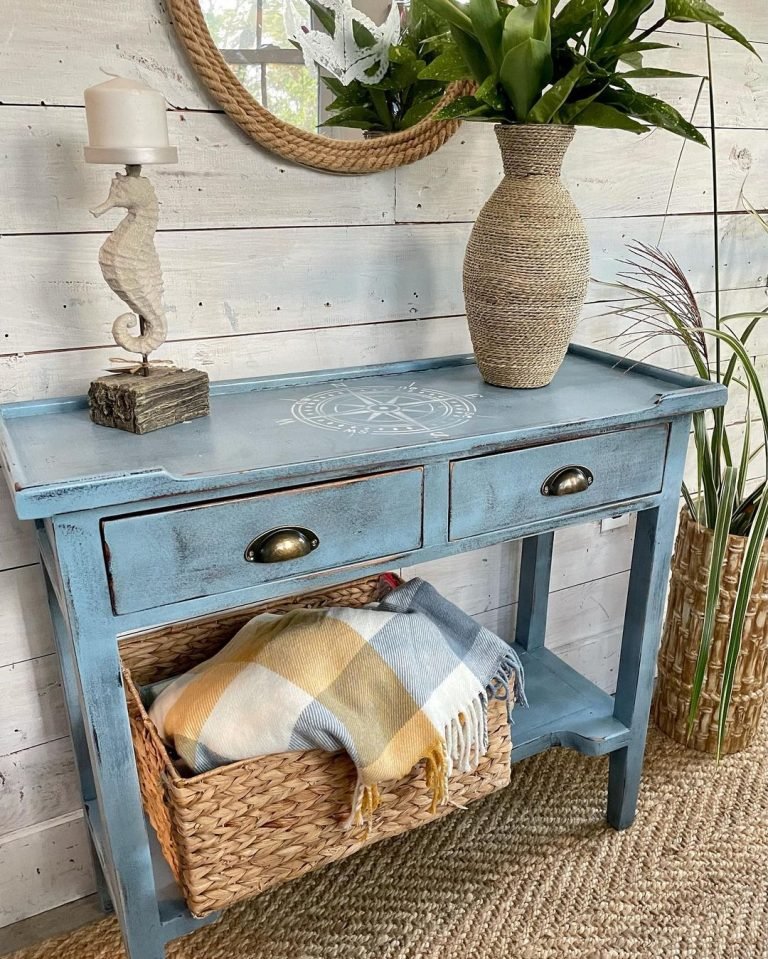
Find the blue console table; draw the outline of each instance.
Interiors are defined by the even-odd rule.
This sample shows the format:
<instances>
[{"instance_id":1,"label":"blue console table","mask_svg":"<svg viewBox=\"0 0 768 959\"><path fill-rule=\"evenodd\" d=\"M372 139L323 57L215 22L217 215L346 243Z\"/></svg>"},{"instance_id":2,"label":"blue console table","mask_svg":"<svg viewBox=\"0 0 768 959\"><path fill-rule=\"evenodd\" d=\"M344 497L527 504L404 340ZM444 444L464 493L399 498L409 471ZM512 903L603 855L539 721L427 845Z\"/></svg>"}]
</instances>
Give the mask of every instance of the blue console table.
<instances>
[{"instance_id":1,"label":"blue console table","mask_svg":"<svg viewBox=\"0 0 768 959\"><path fill-rule=\"evenodd\" d=\"M524 539L516 643L525 666L530 709L515 712L513 761L558 744L592 756L610 754L607 821L618 830L632 824L638 795L654 671L684 463L692 413L725 404L725 388L574 346L551 386L537 391L504 390L485 385L469 357L223 383L212 387L211 417L140 436L93 426L83 399L10 404L0 408L0 449L19 518L36 522L85 810L104 902L115 904L130 959L162 959L165 943L202 924L189 915L143 817L121 678L118 643L127 634L517 538ZM544 638L554 529L631 510L638 516L616 697L606 695L544 648Z\"/></svg>"}]
</instances>

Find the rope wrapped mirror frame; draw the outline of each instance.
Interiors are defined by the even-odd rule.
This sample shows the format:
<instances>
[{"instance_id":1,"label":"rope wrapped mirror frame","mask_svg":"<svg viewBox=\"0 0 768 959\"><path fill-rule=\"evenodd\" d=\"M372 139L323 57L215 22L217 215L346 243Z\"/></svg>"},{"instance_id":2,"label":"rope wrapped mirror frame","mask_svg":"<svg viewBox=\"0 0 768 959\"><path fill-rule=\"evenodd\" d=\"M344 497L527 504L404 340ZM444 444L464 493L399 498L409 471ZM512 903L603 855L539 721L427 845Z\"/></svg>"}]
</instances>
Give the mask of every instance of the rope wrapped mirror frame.
<instances>
[{"instance_id":1,"label":"rope wrapped mirror frame","mask_svg":"<svg viewBox=\"0 0 768 959\"><path fill-rule=\"evenodd\" d=\"M175 29L199 77L213 97L236 124L259 145L301 165L339 174L361 174L378 172L414 162L427 156L438 149L458 130L459 120L435 120L428 116L408 129L367 140L337 140L304 130L279 119L266 109L245 89L222 56L209 31L198 0L168 0ZM468 91L470 84L457 83L450 86L443 101L433 111Z\"/></svg>"}]
</instances>

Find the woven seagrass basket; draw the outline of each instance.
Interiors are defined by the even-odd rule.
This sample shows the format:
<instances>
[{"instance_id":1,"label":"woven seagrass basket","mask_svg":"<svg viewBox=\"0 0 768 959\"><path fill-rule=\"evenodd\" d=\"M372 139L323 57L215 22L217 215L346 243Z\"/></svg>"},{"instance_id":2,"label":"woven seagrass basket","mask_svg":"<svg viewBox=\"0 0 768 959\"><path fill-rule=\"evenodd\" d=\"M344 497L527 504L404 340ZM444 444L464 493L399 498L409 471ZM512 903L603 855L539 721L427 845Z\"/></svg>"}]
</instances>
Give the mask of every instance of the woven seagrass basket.
<instances>
[{"instance_id":1,"label":"woven seagrass basket","mask_svg":"<svg viewBox=\"0 0 768 959\"><path fill-rule=\"evenodd\" d=\"M457 774L451 779L450 802L432 814L422 764L417 765L407 778L383 787L381 805L375 814L373 828L344 831L341 824L347 815L356 779L356 769L346 754L331 754L318 750L284 753L236 762L193 777L183 777L176 769L142 703L138 687L177 675L216 653L256 612L283 612L291 607L362 606L376 599L381 589L380 577L373 577L334 588L238 610L215 618L170 626L123 641L120 647L129 712L143 802L164 853L194 915L203 916L351 854L373 842L410 830L493 792L509 784L511 744L505 704L494 700L489 707L489 751L472 774Z\"/></svg>"},{"instance_id":2,"label":"woven seagrass basket","mask_svg":"<svg viewBox=\"0 0 768 959\"><path fill-rule=\"evenodd\" d=\"M717 722L724 662L736 593L746 542L746 537L729 536L715 625L706 678L697 719L689 738L687 727L692 685L702 631L713 532L696 524L686 507L682 512L672 569L670 592L658 667L658 681L653 710L653 721L669 737L696 750L717 754ZM749 747L757 734L768 690L768 548L766 544L762 553L748 609L737 665L722 754L734 753Z\"/></svg>"}]
</instances>

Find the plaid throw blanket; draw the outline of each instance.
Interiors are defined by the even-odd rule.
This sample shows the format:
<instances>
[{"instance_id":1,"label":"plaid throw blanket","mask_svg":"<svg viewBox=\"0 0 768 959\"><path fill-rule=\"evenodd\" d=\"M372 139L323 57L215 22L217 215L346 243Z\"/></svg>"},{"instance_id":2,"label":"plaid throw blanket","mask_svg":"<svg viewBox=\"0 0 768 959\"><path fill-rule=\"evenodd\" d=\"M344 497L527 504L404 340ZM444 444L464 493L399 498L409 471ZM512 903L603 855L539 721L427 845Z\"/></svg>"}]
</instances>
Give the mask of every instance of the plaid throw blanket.
<instances>
[{"instance_id":1,"label":"plaid throw blanket","mask_svg":"<svg viewBox=\"0 0 768 959\"><path fill-rule=\"evenodd\" d=\"M249 621L217 655L164 686L149 712L164 739L194 771L199 772L236 760L279 752L317 749L347 752L357 767L358 777L349 824L369 818L379 802L379 783L403 778L420 760L424 760L434 809L448 798L449 779L454 769L471 771L488 749L486 713L489 697L525 702L522 670L518 657L508 644L470 618L425 582L415 578L393 590L381 603L365 608L296 609L282 615L262 614Z\"/></svg>"}]
</instances>

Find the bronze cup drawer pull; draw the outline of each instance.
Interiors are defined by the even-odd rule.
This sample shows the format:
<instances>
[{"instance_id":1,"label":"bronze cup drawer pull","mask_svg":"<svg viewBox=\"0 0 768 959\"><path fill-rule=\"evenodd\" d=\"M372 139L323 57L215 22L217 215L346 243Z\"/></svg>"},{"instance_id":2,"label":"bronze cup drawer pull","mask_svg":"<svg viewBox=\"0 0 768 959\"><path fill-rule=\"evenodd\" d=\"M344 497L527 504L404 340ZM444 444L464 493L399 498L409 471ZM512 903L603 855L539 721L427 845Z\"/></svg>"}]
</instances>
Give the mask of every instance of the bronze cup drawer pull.
<instances>
[{"instance_id":1,"label":"bronze cup drawer pull","mask_svg":"<svg viewBox=\"0 0 768 959\"><path fill-rule=\"evenodd\" d=\"M541 488L542 495L549 496L563 496L577 494L585 491L592 485L594 477L591 471L585 467L571 465L557 470L546 479Z\"/></svg>"},{"instance_id":2,"label":"bronze cup drawer pull","mask_svg":"<svg viewBox=\"0 0 768 959\"><path fill-rule=\"evenodd\" d=\"M319 546L319 537L309 529L294 527L281 527L262 534L250 543L244 554L246 561L256 563L277 563L299 559L309 554Z\"/></svg>"}]
</instances>

